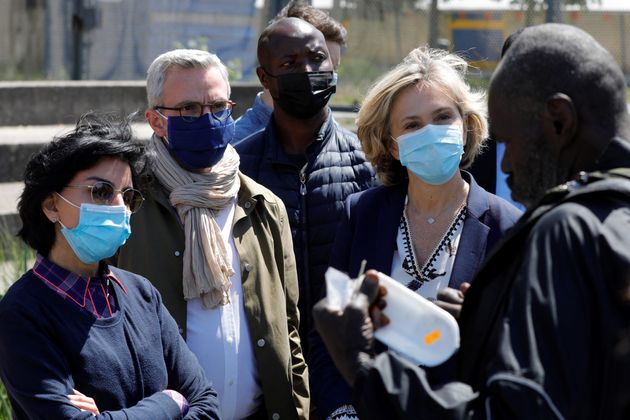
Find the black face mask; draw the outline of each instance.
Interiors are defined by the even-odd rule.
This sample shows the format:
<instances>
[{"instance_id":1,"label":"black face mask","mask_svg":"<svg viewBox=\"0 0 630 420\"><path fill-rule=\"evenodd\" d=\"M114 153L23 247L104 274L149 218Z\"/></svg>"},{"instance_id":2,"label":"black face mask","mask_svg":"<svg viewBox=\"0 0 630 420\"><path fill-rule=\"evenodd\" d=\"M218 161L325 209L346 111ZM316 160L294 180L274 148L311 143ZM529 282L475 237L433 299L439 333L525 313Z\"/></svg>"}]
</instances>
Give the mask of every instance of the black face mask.
<instances>
[{"instance_id":1,"label":"black face mask","mask_svg":"<svg viewBox=\"0 0 630 420\"><path fill-rule=\"evenodd\" d=\"M325 107L332 96L336 91L336 74L332 71L327 71L296 73L285 74L276 76L271 75L265 71L271 77L277 79L278 91L278 97L274 97L274 101L288 114L299 119L307 119L317 114L321 109Z\"/></svg>"}]
</instances>

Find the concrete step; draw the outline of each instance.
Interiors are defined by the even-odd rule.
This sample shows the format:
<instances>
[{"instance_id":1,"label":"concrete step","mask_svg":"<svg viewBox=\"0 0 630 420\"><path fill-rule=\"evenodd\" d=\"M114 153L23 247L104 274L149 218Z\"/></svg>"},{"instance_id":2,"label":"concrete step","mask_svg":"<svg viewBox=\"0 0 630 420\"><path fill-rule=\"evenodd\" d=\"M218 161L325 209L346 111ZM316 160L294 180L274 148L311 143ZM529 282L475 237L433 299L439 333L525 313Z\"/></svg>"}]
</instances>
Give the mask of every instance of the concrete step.
<instances>
[{"instance_id":1,"label":"concrete step","mask_svg":"<svg viewBox=\"0 0 630 420\"><path fill-rule=\"evenodd\" d=\"M32 155L56 136L69 132L73 129L75 125L45 125L41 126L16 126L0 127L0 235L6 232L13 234L17 233L20 223L17 213L17 203L23 188L23 178L25 166ZM132 124L132 129L137 138L147 141L153 132L147 123ZM0 245L0 253L3 251Z\"/></svg>"},{"instance_id":2,"label":"concrete step","mask_svg":"<svg viewBox=\"0 0 630 420\"><path fill-rule=\"evenodd\" d=\"M0 103L0 126L21 125L72 124L84 113L89 110L104 112L113 112L119 115L127 115L133 112L143 113L147 107L145 81L34 81L4 82L0 81L0 95L3 99ZM261 89L259 83L245 82L231 82L231 99L238 104L234 111L235 116L241 115L253 102L256 95Z\"/></svg>"},{"instance_id":3,"label":"concrete step","mask_svg":"<svg viewBox=\"0 0 630 420\"><path fill-rule=\"evenodd\" d=\"M71 131L75 125L56 124L54 125L0 126L0 182L16 182L22 180L25 166L31 156L45 144L55 137ZM333 110L334 118L343 126L355 132L354 120L357 113L345 109ZM147 122L139 122L131 125L136 137L142 140L148 140L153 133Z\"/></svg>"},{"instance_id":4,"label":"concrete step","mask_svg":"<svg viewBox=\"0 0 630 420\"><path fill-rule=\"evenodd\" d=\"M23 189L23 178L25 166L32 155L55 137L71 131L75 125L58 124L54 125L0 126L0 234L3 228L14 234L19 228L19 219L17 215L17 201ZM334 109L334 118L343 126L354 131L354 121L356 113L348 109ZM145 122L131 124L136 137L141 140L148 140L152 134L150 126Z\"/></svg>"},{"instance_id":5,"label":"concrete step","mask_svg":"<svg viewBox=\"0 0 630 420\"><path fill-rule=\"evenodd\" d=\"M0 127L0 182L14 182L22 180L25 166L32 155L39 150L42 146L50 141L55 137L71 131L75 125L35 125L33 126L10 126ZM153 133L148 124L144 123L132 124L132 128L137 138L146 140Z\"/></svg>"}]
</instances>

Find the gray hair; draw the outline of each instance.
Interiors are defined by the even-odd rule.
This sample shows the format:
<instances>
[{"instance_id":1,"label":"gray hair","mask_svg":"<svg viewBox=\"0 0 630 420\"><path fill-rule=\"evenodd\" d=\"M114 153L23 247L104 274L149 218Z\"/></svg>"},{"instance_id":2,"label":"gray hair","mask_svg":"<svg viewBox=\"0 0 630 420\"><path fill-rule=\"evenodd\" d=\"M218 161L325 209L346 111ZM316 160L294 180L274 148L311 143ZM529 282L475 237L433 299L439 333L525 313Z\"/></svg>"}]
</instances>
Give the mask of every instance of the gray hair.
<instances>
[{"instance_id":1,"label":"gray hair","mask_svg":"<svg viewBox=\"0 0 630 420\"><path fill-rule=\"evenodd\" d=\"M216 67L226 83L229 97L231 92L227 68L222 62L217 55L206 51L191 49L175 49L162 54L156 58L148 68L146 88L147 92L147 100L149 108L153 108L154 106L161 105L164 85L168 72L172 67L176 67L186 69L200 68L205 69Z\"/></svg>"}]
</instances>

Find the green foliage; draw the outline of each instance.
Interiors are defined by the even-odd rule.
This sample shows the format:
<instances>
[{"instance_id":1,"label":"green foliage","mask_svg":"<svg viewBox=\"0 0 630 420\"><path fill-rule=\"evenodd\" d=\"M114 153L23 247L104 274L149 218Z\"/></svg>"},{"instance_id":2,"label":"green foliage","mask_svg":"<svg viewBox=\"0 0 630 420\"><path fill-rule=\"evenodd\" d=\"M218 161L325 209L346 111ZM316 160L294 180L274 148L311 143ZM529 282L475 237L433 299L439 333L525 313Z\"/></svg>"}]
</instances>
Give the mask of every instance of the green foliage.
<instances>
[{"instance_id":1,"label":"green foliage","mask_svg":"<svg viewBox=\"0 0 630 420\"><path fill-rule=\"evenodd\" d=\"M485 92L488 90L489 86L490 78L489 80L489 75L483 74L469 74L466 79L466 81L474 91L478 91Z\"/></svg>"},{"instance_id":2,"label":"green foliage","mask_svg":"<svg viewBox=\"0 0 630 420\"><path fill-rule=\"evenodd\" d=\"M177 41L172 43L174 49L186 48L189 49L196 49L204 51L211 51L208 37L203 36L189 39L184 43ZM243 77L241 59L237 58L227 61L225 64L227 68L230 81L241 80Z\"/></svg>"},{"instance_id":3,"label":"green foliage","mask_svg":"<svg viewBox=\"0 0 630 420\"><path fill-rule=\"evenodd\" d=\"M10 405L8 399L6 391L1 381L0 382L0 419L4 420L5 419L10 419L11 415ZM0 292L0 301L3 296Z\"/></svg>"},{"instance_id":4,"label":"green foliage","mask_svg":"<svg viewBox=\"0 0 630 420\"><path fill-rule=\"evenodd\" d=\"M34 251L28 247L25 243L15 236L15 219L11 219L14 223L3 217L0 221L0 299L11 284L17 280L32 264L34 257Z\"/></svg>"},{"instance_id":5,"label":"green foliage","mask_svg":"<svg viewBox=\"0 0 630 420\"><path fill-rule=\"evenodd\" d=\"M188 49L194 49L206 51L209 51L208 38L204 36L200 36L198 37L189 39L184 42L176 41L172 43L174 49L179 49L185 48Z\"/></svg>"},{"instance_id":6,"label":"green foliage","mask_svg":"<svg viewBox=\"0 0 630 420\"><path fill-rule=\"evenodd\" d=\"M4 218L0 220L0 301L10 285L20 277L27 269L31 265L34 258L34 252L14 234L15 229L14 224ZM2 383L0 381L0 420L7 420L11 419L11 409L7 393Z\"/></svg>"},{"instance_id":7,"label":"green foliage","mask_svg":"<svg viewBox=\"0 0 630 420\"><path fill-rule=\"evenodd\" d=\"M353 104L358 105L364 97L370 85L375 82L377 78L386 72L390 68L387 65L374 63L374 62L363 58L347 57L342 57L341 64L337 71L339 79L337 87L337 93L333 96L332 103L338 105L349 105Z\"/></svg>"},{"instance_id":8,"label":"green foliage","mask_svg":"<svg viewBox=\"0 0 630 420\"><path fill-rule=\"evenodd\" d=\"M0 420L7 420L11 419L11 410L9 401L8 396L2 382L0 382Z\"/></svg>"},{"instance_id":9,"label":"green foliage","mask_svg":"<svg viewBox=\"0 0 630 420\"><path fill-rule=\"evenodd\" d=\"M241 60L239 58L230 60L225 63L228 70L229 80L232 81L239 80L243 79L242 64Z\"/></svg>"},{"instance_id":10,"label":"green foliage","mask_svg":"<svg viewBox=\"0 0 630 420\"><path fill-rule=\"evenodd\" d=\"M5 68L0 70L0 81L19 81L42 80L48 79L42 70L30 72L21 71L14 68ZM1 418L0 416L0 420L4 420Z\"/></svg>"}]
</instances>

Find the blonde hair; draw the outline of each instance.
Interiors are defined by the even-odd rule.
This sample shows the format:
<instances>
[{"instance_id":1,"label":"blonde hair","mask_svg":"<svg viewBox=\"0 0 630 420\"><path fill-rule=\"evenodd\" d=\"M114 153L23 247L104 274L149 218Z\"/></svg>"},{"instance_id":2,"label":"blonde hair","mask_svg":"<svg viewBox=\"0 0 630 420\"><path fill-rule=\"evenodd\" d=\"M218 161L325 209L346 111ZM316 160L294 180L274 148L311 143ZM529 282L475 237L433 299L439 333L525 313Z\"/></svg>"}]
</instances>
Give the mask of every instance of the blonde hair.
<instances>
[{"instance_id":1,"label":"blonde hair","mask_svg":"<svg viewBox=\"0 0 630 420\"><path fill-rule=\"evenodd\" d=\"M438 89L453 100L466 126L464 153L459 167L464 169L470 166L481 151L488 134L486 111L483 93L473 91L465 81L465 77L468 66L465 60L457 55L424 46L412 50L401 63L385 74L370 87L356 119L358 137L361 141L364 152L375 168L378 176L384 185L395 185L406 179L407 173L404 167L390 153L393 140L390 133L390 114L394 103L401 91L410 86L432 87Z\"/></svg>"}]
</instances>

